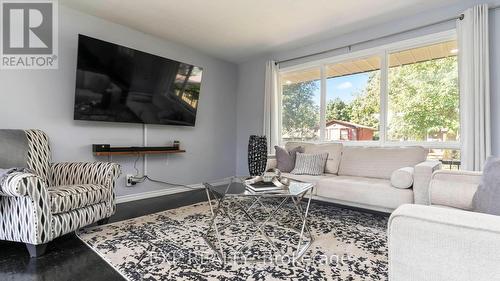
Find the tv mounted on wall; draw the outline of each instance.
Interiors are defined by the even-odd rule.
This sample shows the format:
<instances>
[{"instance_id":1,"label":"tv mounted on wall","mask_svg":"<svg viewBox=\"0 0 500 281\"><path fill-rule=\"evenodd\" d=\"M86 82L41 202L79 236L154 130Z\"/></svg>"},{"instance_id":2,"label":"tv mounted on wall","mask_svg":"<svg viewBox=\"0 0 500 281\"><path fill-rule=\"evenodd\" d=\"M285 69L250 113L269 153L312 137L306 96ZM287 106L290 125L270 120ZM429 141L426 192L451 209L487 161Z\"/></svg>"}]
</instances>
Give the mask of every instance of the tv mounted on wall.
<instances>
[{"instance_id":1,"label":"tv mounted on wall","mask_svg":"<svg viewBox=\"0 0 500 281\"><path fill-rule=\"evenodd\" d=\"M74 113L74 120L82 120L155 124L190 126L195 126L203 68L196 66L165 58L79 34L75 98Z\"/></svg>"}]
</instances>

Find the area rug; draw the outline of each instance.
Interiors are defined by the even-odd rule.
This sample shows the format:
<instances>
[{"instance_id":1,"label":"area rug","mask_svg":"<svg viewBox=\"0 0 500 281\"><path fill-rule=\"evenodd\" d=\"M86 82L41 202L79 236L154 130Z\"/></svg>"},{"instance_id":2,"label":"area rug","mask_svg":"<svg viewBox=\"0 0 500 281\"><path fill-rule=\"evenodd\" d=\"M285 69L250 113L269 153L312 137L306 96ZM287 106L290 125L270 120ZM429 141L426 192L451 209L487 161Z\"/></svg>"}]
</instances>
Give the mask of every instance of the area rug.
<instances>
[{"instance_id":1,"label":"area rug","mask_svg":"<svg viewBox=\"0 0 500 281\"><path fill-rule=\"evenodd\" d=\"M306 253L299 258L293 256L293 250L298 240L298 233L291 230L292 226L300 230L300 221L292 209L292 205L286 207L278 213L274 223L262 228L282 252L272 251L270 245L258 235L259 231L237 212L229 215L238 218L235 223L221 231L222 243L224 251L230 252L249 239L252 239L247 249L237 256L225 255L223 260L215 254L202 237L207 233L211 215L208 203L200 203L107 225L87 228L80 231L77 236L128 280L316 280L387 280L387 239L386 234L387 216L356 211L318 202L312 202L309 215L309 223L314 240ZM253 211L262 214L262 219L266 218L264 210L257 209ZM215 221L222 225L225 219Z\"/></svg>"}]
</instances>

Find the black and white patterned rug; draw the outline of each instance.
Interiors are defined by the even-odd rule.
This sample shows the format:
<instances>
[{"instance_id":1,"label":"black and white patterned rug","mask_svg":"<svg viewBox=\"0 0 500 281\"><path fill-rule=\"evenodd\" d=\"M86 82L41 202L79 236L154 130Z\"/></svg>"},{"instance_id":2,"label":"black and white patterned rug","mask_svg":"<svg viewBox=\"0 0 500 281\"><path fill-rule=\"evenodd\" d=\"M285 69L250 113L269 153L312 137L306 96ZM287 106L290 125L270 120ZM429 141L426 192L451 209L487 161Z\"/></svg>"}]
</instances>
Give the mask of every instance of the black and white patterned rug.
<instances>
[{"instance_id":1,"label":"black and white patterned rug","mask_svg":"<svg viewBox=\"0 0 500 281\"><path fill-rule=\"evenodd\" d=\"M271 247L257 234L257 230L249 225L249 220L241 219L239 223L226 228L220 233L226 256L231 257L232 251L250 238L254 239L236 260L229 258L223 264L202 238L207 231L210 218L210 209L208 203L201 203L102 226L87 228L78 233L79 238L89 246L128 280L372 280L387 280L387 261L386 234L387 216L372 214L337 207L312 201L309 216L309 224L315 240L306 253L298 259L293 256L294 246L298 240L298 234L290 230L289 225L300 229L300 220L292 209L292 205L285 207L277 216L277 223L266 226L264 230L282 252L282 254L270 251ZM264 219L263 210L255 209L254 215L258 218ZM231 216L243 218L242 214L235 212Z\"/></svg>"}]
</instances>

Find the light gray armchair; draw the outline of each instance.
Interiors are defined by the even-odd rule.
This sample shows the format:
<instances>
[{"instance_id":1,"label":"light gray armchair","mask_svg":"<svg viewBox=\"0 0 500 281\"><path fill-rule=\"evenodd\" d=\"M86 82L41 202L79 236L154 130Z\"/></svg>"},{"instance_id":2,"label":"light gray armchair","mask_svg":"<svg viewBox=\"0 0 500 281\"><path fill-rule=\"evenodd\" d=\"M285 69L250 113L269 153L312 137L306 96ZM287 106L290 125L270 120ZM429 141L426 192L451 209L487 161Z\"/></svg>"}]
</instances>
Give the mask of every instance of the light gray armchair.
<instances>
[{"instance_id":1,"label":"light gray armchair","mask_svg":"<svg viewBox=\"0 0 500 281\"><path fill-rule=\"evenodd\" d=\"M404 205L395 210L390 217L388 230L389 242L389 281L449 281L483 281L500 280L500 216L491 215L473 212L472 200L481 179L481 172L458 171L445 171L441 170L434 173L431 179L428 197L431 206L413 205Z\"/></svg>"},{"instance_id":2,"label":"light gray armchair","mask_svg":"<svg viewBox=\"0 0 500 281\"><path fill-rule=\"evenodd\" d=\"M95 222L104 223L115 211L115 200L114 189L115 181L120 173L120 165L113 163L98 162L88 163L51 163L51 156L48 138L45 133L39 130L0 130L0 168L12 168L5 165L12 165L12 158L26 158L24 166L32 171L31 173L13 172L6 177L0 187L0 240L6 240L26 243L31 256L35 257L43 254L47 243L58 237ZM26 139L17 140L10 138L1 139L2 136L13 136L25 135ZM23 141L26 147L24 155L19 155L23 149ZM16 148L19 153L11 154Z\"/></svg>"}]
</instances>

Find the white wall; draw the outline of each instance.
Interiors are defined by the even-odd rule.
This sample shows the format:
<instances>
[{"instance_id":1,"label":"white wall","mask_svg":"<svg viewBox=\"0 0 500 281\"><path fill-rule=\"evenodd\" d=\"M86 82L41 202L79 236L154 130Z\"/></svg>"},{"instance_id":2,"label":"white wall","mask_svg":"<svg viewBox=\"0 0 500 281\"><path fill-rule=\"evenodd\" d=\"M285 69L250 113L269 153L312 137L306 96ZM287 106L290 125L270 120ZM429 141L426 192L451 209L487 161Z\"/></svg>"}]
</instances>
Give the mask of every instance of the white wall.
<instances>
[{"instance_id":1,"label":"white wall","mask_svg":"<svg viewBox=\"0 0 500 281\"><path fill-rule=\"evenodd\" d=\"M246 151L248 136L253 133L262 133L263 117L263 101L264 89L265 61L270 59L282 60L332 49L367 40L379 38L390 34L415 28L457 16L466 9L476 4L487 2L496 5L500 4L499 0L467 0L457 5L445 7L395 21L371 27L299 48L289 50L285 49L253 58L247 62L239 64L239 78L237 108L238 108L237 139L237 174L247 174ZM500 115L497 111L500 105L499 80L499 65L500 17L499 10L490 12L491 22L491 50L492 61L491 65L492 71L492 88L493 134L493 152L498 155L500 151ZM425 35L455 28L455 23L451 21L445 23L434 25L399 35L374 41L353 47L352 52L393 42ZM281 66L285 67L343 53L348 50L341 50L336 52L282 64Z\"/></svg>"},{"instance_id":2,"label":"white wall","mask_svg":"<svg viewBox=\"0 0 500 281\"><path fill-rule=\"evenodd\" d=\"M0 128L38 128L44 130L50 137L54 161L106 161L107 157L94 157L91 152L91 143L108 143L126 146L143 144L142 124L134 124L73 121L73 112L77 48L77 37L79 33L165 57L200 66L204 68L197 119L195 127L184 127L148 125L148 139L150 145L161 145L173 140L180 140L187 153L168 156L168 162L166 156L149 156L148 166L149 176L163 180L187 184L194 184L207 180L218 179L235 174L236 118L236 98L237 66L211 57L187 47L170 42L61 6L59 12L59 70L0 70ZM117 189L118 196L167 188L157 183L144 183L131 188L125 187L124 174L135 172L132 166L134 158L122 156L111 159L122 165L123 174ZM137 167L142 168L142 159Z\"/></svg>"}]
</instances>

